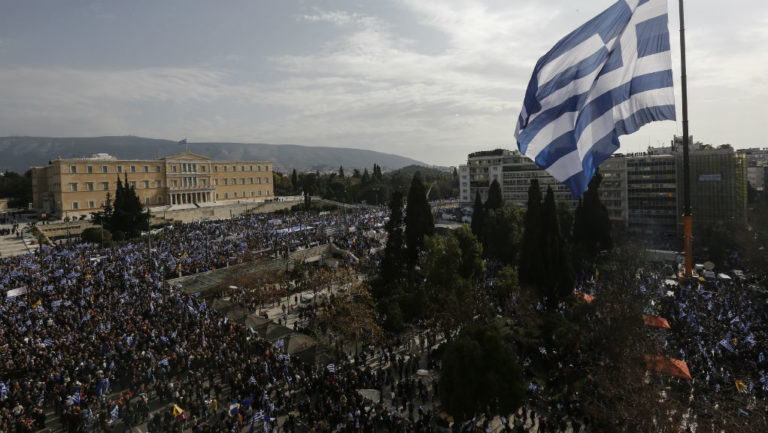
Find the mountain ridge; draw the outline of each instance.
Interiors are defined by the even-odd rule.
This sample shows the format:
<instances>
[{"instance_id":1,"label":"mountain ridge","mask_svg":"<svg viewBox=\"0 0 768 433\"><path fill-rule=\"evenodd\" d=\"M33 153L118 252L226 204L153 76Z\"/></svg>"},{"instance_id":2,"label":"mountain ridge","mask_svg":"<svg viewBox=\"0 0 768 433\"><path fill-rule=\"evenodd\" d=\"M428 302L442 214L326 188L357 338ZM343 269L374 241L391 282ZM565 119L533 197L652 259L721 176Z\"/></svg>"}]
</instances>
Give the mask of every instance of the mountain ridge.
<instances>
[{"instance_id":1,"label":"mountain ridge","mask_svg":"<svg viewBox=\"0 0 768 433\"><path fill-rule=\"evenodd\" d=\"M362 149L341 147L311 146L292 144L244 143L224 142L190 142L186 146L177 141L133 136L124 136L76 137L50 137L10 136L0 137L0 169L14 171L22 173L31 167L47 165L50 160L58 158L70 158L89 157L96 153L107 153L120 159L154 159L183 152L187 150L215 159L267 160L272 161L276 171L289 172L295 168L298 172L309 171L325 171L338 169L340 165L349 170L371 168L375 162L385 170L394 170L411 165L430 166L425 163L398 155Z\"/></svg>"}]
</instances>

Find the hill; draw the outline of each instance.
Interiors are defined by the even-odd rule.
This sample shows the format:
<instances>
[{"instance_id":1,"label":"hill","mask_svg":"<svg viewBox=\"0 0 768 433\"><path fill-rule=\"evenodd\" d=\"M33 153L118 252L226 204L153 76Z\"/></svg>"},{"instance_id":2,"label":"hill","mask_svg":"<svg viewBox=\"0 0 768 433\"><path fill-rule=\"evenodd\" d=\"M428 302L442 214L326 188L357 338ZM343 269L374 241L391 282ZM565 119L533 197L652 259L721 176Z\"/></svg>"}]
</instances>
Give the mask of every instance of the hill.
<instances>
[{"instance_id":1,"label":"hill","mask_svg":"<svg viewBox=\"0 0 768 433\"><path fill-rule=\"evenodd\" d=\"M207 142L209 143L189 143L189 151L204 155L214 159L235 160L272 160L276 170L287 172L295 168L298 171L320 171L337 170L340 165L350 169L372 167L374 163L379 165L385 170L394 170L410 165L426 165L418 161L396 155L361 149L305 146L289 144L237 143ZM100 137L66 138L38 137L0 137L0 155L4 155L0 163L0 169L23 172L30 167L47 165L48 161L60 157L64 158L90 156L95 153L107 153L121 159L153 159L182 152L187 148L176 141L128 136L106 136Z\"/></svg>"}]
</instances>

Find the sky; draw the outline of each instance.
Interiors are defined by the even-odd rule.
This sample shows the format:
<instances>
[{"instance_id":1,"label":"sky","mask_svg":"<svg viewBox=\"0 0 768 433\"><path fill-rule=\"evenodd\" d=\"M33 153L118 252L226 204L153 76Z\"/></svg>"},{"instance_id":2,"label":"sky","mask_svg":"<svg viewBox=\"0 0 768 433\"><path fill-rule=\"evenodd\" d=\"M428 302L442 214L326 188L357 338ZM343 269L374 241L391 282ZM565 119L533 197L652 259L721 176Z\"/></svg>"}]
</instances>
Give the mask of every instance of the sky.
<instances>
[{"instance_id":1,"label":"sky","mask_svg":"<svg viewBox=\"0 0 768 433\"><path fill-rule=\"evenodd\" d=\"M184 0L83 1L77 0L0 0L0 135L51 136L133 135L176 140L281 143L360 148L407 156L429 164L456 165L466 162L468 152L498 148L516 149L514 131L524 93L536 61L562 37L612 4L612 0L243 0L214 1ZM700 0L687 2L685 11L690 131L696 140L714 144L731 143L735 148L768 147L768 0ZM621 137L622 152L640 152L651 146L665 145L683 129L680 121L649 124L633 135ZM678 5L672 0L668 6L678 116L681 120Z\"/></svg>"}]
</instances>

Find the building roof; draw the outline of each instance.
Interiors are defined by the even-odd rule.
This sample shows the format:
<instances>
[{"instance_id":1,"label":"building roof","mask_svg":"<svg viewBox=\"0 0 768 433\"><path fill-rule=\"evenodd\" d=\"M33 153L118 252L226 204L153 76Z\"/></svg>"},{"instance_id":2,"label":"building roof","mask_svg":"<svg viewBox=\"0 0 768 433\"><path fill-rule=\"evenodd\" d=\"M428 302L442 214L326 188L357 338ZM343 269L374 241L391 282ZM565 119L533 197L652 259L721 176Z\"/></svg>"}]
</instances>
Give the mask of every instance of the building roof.
<instances>
[{"instance_id":1,"label":"building roof","mask_svg":"<svg viewBox=\"0 0 768 433\"><path fill-rule=\"evenodd\" d=\"M167 160L211 160L211 158L191 152L183 152L178 154L166 156L160 159Z\"/></svg>"}]
</instances>

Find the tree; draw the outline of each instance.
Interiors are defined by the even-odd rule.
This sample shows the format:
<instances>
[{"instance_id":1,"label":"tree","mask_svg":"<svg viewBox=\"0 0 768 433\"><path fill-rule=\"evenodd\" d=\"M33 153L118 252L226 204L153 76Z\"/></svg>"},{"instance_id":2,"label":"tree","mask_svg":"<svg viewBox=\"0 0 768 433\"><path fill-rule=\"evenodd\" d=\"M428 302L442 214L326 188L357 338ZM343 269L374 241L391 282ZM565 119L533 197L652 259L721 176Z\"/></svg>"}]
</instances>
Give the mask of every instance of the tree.
<instances>
[{"instance_id":1,"label":"tree","mask_svg":"<svg viewBox=\"0 0 768 433\"><path fill-rule=\"evenodd\" d=\"M472 232L478 239L483 240L485 211L479 191L476 194L476 195L472 213L471 228Z\"/></svg>"},{"instance_id":2,"label":"tree","mask_svg":"<svg viewBox=\"0 0 768 433\"><path fill-rule=\"evenodd\" d=\"M372 283L379 310L384 318L383 327L391 331L399 331L403 326L403 316L400 303L404 295L402 288L403 284L405 261L405 255L403 229L403 200L402 193L395 191L392 196L389 206L390 210L390 218L385 227L387 234L387 241L378 276Z\"/></svg>"},{"instance_id":3,"label":"tree","mask_svg":"<svg viewBox=\"0 0 768 433\"><path fill-rule=\"evenodd\" d=\"M340 166L338 172L338 176L343 179L345 178L345 173L343 167L344 166Z\"/></svg>"},{"instance_id":4,"label":"tree","mask_svg":"<svg viewBox=\"0 0 768 433\"><path fill-rule=\"evenodd\" d=\"M498 305L503 305L511 296L519 291L519 280L517 271L511 266L507 265L499 271L493 285L491 288L491 295L495 297Z\"/></svg>"},{"instance_id":5,"label":"tree","mask_svg":"<svg viewBox=\"0 0 768 433\"><path fill-rule=\"evenodd\" d=\"M542 213L541 208L541 193L538 181L537 179L532 179L529 186L527 208L524 221L525 225L523 236L522 247L519 262L519 275L521 283L535 283L540 272L539 268L540 264L541 256L539 240L540 240L541 222Z\"/></svg>"},{"instance_id":6,"label":"tree","mask_svg":"<svg viewBox=\"0 0 768 433\"><path fill-rule=\"evenodd\" d=\"M317 178L315 174L311 173L305 173L301 178L305 209L309 211L311 204L311 195L315 192L317 185Z\"/></svg>"},{"instance_id":7,"label":"tree","mask_svg":"<svg viewBox=\"0 0 768 433\"><path fill-rule=\"evenodd\" d=\"M361 183L362 185L366 185L369 184L370 180L370 176L368 171L367 168L365 168L361 179Z\"/></svg>"},{"instance_id":8,"label":"tree","mask_svg":"<svg viewBox=\"0 0 768 433\"><path fill-rule=\"evenodd\" d=\"M521 240L523 233L523 215L520 209L501 208L490 212L484 216L483 241L483 249L486 257L493 258L505 264L513 265L517 265L520 252Z\"/></svg>"},{"instance_id":9,"label":"tree","mask_svg":"<svg viewBox=\"0 0 768 433\"><path fill-rule=\"evenodd\" d=\"M110 231L99 227L89 227L84 230L81 234L81 238L83 241L92 243L107 247L112 244L112 235Z\"/></svg>"},{"instance_id":10,"label":"tree","mask_svg":"<svg viewBox=\"0 0 768 433\"><path fill-rule=\"evenodd\" d=\"M501 187L496 179L494 179L489 188L488 194L488 198L485 204L485 209L488 213L493 210L500 209L504 207L504 203L502 195Z\"/></svg>"},{"instance_id":11,"label":"tree","mask_svg":"<svg viewBox=\"0 0 768 433\"><path fill-rule=\"evenodd\" d=\"M525 390L522 373L513 345L503 337L500 327L495 324L480 326L471 326L464 329L456 340L446 345L442 358L442 367L439 385L441 406L459 422L466 420L481 412L508 414L518 409L524 398Z\"/></svg>"},{"instance_id":12,"label":"tree","mask_svg":"<svg viewBox=\"0 0 768 433\"><path fill-rule=\"evenodd\" d=\"M434 223L431 211L431 208L427 200L424 186L419 171L413 177L408 194L405 222L406 255L408 268L412 271L415 267L418 261L419 254L424 248L424 237L433 235L434 229Z\"/></svg>"},{"instance_id":13,"label":"tree","mask_svg":"<svg viewBox=\"0 0 768 433\"><path fill-rule=\"evenodd\" d=\"M273 173L273 178L274 196L281 196L292 195L294 191L292 180L288 177L279 172L275 171Z\"/></svg>"},{"instance_id":14,"label":"tree","mask_svg":"<svg viewBox=\"0 0 768 433\"><path fill-rule=\"evenodd\" d=\"M573 238L576 245L587 254L590 259L594 259L600 251L611 249L613 245L611 234L611 225L608 212L605 206L601 203L598 190L603 176L598 172L590 181L588 189L584 194L582 203L577 209L575 217Z\"/></svg>"},{"instance_id":15,"label":"tree","mask_svg":"<svg viewBox=\"0 0 768 433\"><path fill-rule=\"evenodd\" d=\"M122 182L118 175L114 204L111 208L111 215L110 211L109 195L102 214L103 215L97 217L97 221L102 223L113 235L113 240L119 240L123 237L130 239L138 237L142 230L148 230L150 214L146 211L135 191L134 187L129 185L126 173L124 182Z\"/></svg>"},{"instance_id":16,"label":"tree","mask_svg":"<svg viewBox=\"0 0 768 433\"><path fill-rule=\"evenodd\" d=\"M297 172L295 168L293 168L291 176L292 192L295 193L299 190L299 182Z\"/></svg>"},{"instance_id":17,"label":"tree","mask_svg":"<svg viewBox=\"0 0 768 433\"><path fill-rule=\"evenodd\" d=\"M7 171L0 177L0 198L9 198L8 206L12 208L26 208L29 203L32 202L32 187L31 170L28 170L22 175L15 172Z\"/></svg>"},{"instance_id":18,"label":"tree","mask_svg":"<svg viewBox=\"0 0 768 433\"><path fill-rule=\"evenodd\" d=\"M557 217L557 212L552 189L548 186L542 210L542 225L539 235L539 240L541 256L541 271L535 278L540 292L547 300L550 306L555 306L562 300L571 295L573 288L573 273L571 269L569 258L560 234L560 228Z\"/></svg>"},{"instance_id":19,"label":"tree","mask_svg":"<svg viewBox=\"0 0 768 433\"><path fill-rule=\"evenodd\" d=\"M474 285L479 279L484 269L484 262L482 258L482 246L476 237L466 225L463 225L454 231L453 235L457 239L461 254L458 271L461 277L467 280Z\"/></svg>"}]
</instances>

